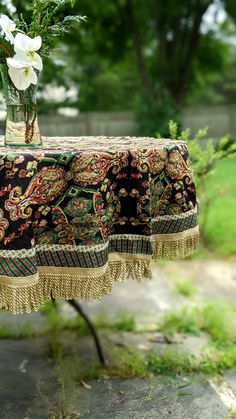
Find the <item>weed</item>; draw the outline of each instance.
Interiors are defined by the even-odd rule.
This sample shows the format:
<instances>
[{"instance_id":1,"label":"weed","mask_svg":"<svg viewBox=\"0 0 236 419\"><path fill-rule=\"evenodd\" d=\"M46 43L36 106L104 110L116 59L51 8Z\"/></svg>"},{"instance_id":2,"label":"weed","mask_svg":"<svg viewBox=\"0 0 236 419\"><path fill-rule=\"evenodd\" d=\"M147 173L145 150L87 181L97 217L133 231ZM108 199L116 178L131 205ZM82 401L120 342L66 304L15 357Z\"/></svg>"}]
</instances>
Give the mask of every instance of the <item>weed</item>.
<instances>
[{"instance_id":1,"label":"weed","mask_svg":"<svg viewBox=\"0 0 236 419\"><path fill-rule=\"evenodd\" d=\"M178 293L186 297L190 297L194 295L195 290L193 286L191 278L183 278L183 279L175 281L175 288Z\"/></svg>"},{"instance_id":2,"label":"weed","mask_svg":"<svg viewBox=\"0 0 236 419\"><path fill-rule=\"evenodd\" d=\"M138 376L142 377L151 375L147 367L145 355L139 350L130 345L129 347L114 349L110 352L111 361L109 363L107 373L112 376L117 376L125 378L129 378L134 376Z\"/></svg>"},{"instance_id":3,"label":"weed","mask_svg":"<svg viewBox=\"0 0 236 419\"><path fill-rule=\"evenodd\" d=\"M230 408L229 411L229 416L228 416L224 419L236 419L236 408Z\"/></svg>"},{"instance_id":4,"label":"weed","mask_svg":"<svg viewBox=\"0 0 236 419\"><path fill-rule=\"evenodd\" d=\"M21 325L19 325L17 329L13 329L12 330L10 326L0 326L0 339L14 339L31 338L40 335L40 332L36 330L32 327L31 323L27 321Z\"/></svg>"},{"instance_id":5,"label":"weed","mask_svg":"<svg viewBox=\"0 0 236 419\"><path fill-rule=\"evenodd\" d=\"M172 336L176 333L184 333L192 335L200 335L199 314L199 309L196 307L191 307L187 306L182 308L178 311L170 312L163 316L163 318L160 323L159 327L162 332L167 335Z\"/></svg>"},{"instance_id":6,"label":"weed","mask_svg":"<svg viewBox=\"0 0 236 419\"><path fill-rule=\"evenodd\" d=\"M221 304L207 304L202 307L196 306L184 306L178 311L166 313L162 320L159 327L162 332L168 335L172 336L176 333L184 333L192 335L198 335L203 331L208 333L213 341L221 346L227 344L227 342L235 342L234 329L231 321L230 314L232 315L232 311L229 307L225 307Z\"/></svg>"},{"instance_id":7,"label":"weed","mask_svg":"<svg viewBox=\"0 0 236 419\"><path fill-rule=\"evenodd\" d=\"M130 313L126 310L121 310L116 313L115 317L111 320L108 317L105 313L98 315L94 320L95 326L99 329L110 329L119 331L123 331L130 332L135 331L136 327L136 324L135 317Z\"/></svg>"}]
</instances>

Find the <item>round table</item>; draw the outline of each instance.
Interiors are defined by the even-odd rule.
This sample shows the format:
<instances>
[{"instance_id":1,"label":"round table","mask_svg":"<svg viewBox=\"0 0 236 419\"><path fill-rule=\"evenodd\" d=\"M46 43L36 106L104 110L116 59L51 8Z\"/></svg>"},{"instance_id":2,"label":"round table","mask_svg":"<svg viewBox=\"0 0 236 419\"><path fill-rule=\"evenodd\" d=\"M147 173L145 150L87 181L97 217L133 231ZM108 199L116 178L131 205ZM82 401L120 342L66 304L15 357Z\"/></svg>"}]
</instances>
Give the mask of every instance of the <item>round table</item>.
<instances>
[{"instance_id":1,"label":"round table","mask_svg":"<svg viewBox=\"0 0 236 419\"><path fill-rule=\"evenodd\" d=\"M195 186L186 142L152 138L118 137L59 137L55 138L43 138L43 148L14 148L4 147L3 140L0 141L0 308L11 310L14 314L39 310L47 299L82 300L94 300L112 292L113 281L121 281L131 276L139 281L145 278L151 278L150 261L162 258L183 258L197 248L199 235Z\"/></svg>"}]
</instances>

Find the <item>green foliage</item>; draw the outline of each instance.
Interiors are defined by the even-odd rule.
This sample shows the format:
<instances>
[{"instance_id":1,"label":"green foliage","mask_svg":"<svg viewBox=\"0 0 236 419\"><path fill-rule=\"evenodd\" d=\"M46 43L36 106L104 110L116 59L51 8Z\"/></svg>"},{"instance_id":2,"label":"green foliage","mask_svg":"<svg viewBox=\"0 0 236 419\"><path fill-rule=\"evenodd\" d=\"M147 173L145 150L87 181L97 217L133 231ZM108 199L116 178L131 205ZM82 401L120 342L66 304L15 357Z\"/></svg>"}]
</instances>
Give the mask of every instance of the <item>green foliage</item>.
<instances>
[{"instance_id":1,"label":"green foliage","mask_svg":"<svg viewBox=\"0 0 236 419\"><path fill-rule=\"evenodd\" d=\"M188 306L183 308L178 312L174 311L166 314L163 318L160 324L160 330L168 336L172 336L176 333L184 333L192 335L200 335L199 318L199 310Z\"/></svg>"},{"instance_id":2,"label":"green foliage","mask_svg":"<svg viewBox=\"0 0 236 419\"><path fill-rule=\"evenodd\" d=\"M200 196L201 197L199 218L201 229L204 235L205 243L210 250L221 255L236 255L236 220L235 216L236 200L236 179L235 175L236 165L236 159L228 159L230 158L219 161L216 165L211 175L204 184Z\"/></svg>"},{"instance_id":3,"label":"green foliage","mask_svg":"<svg viewBox=\"0 0 236 419\"><path fill-rule=\"evenodd\" d=\"M168 137L169 130L168 127L170 119L174 118L179 120L179 112L178 108L174 102L171 98L166 90L160 98L157 94L156 100L150 99L144 92L137 101L135 109L135 116L138 126L138 134L146 136L153 136L157 135L163 137Z\"/></svg>"},{"instance_id":4,"label":"green foliage","mask_svg":"<svg viewBox=\"0 0 236 419\"><path fill-rule=\"evenodd\" d=\"M135 330L136 326L136 323L134 315L125 310L122 310L117 313L117 314L114 326L114 330L115 329L122 331L130 332Z\"/></svg>"},{"instance_id":5,"label":"green foliage","mask_svg":"<svg viewBox=\"0 0 236 419\"><path fill-rule=\"evenodd\" d=\"M172 350L166 350L160 355L154 352L150 352L148 355L148 371L154 374L169 374L171 375L196 372L208 375L217 374L223 374L226 370L230 369L235 371L236 359L236 349L235 344L230 344L222 350L210 345L202 351L200 358L198 359L194 356L182 352L178 353Z\"/></svg>"},{"instance_id":6,"label":"green foliage","mask_svg":"<svg viewBox=\"0 0 236 419\"><path fill-rule=\"evenodd\" d=\"M42 44L41 55L47 55L51 52L55 45L58 37L68 32L71 28L71 24L75 22L78 23L82 21L80 20L85 20L85 16L73 15L64 16L63 9L68 3L72 8L76 1L66 0L33 0L32 7L32 16L30 19L29 23L26 23L25 19L22 20L21 27L29 36L33 37L39 35L42 37Z\"/></svg>"},{"instance_id":7,"label":"green foliage","mask_svg":"<svg viewBox=\"0 0 236 419\"><path fill-rule=\"evenodd\" d=\"M195 370L195 365L196 361L194 356L181 353L177 353L172 350L166 350L160 355L153 351L149 352L147 357L148 369L149 371L156 375L165 374L169 374L173 375L177 373L189 373Z\"/></svg>"},{"instance_id":8,"label":"green foliage","mask_svg":"<svg viewBox=\"0 0 236 419\"><path fill-rule=\"evenodd\" d=\"M207 332L214 343L221 347L235 342L236 337L231 319L233 312L233 310L221 304L214 305L212 304L207 304L203 307L195 306L184 306L179 311L169 312L164 316L160 325L160 330L164 333L170 336L174 336L175 333L182 333L192 335L200 335L201 332Z\"/></svg>"},{"instance_id":9,"label":"green foliage","mask_svg":"<svg viewBox=\"0 0 236 419\"><path fill-rule=\"evenodd\" d=\"M17 29L32 37L39 35L42 37L42 47L40 51L41 55L49 55L55 46L58 38L68 32L69 32L73 23L79 23L83 20L85 20L85 16L75 15L65 15L65 7L69 5L71 9L73 8L77 0L33 0L30 2L25 4L25 9L20 13L20 17L16 21ZM2 38L0 38L2 55L1 59L10 56L12 52L12 46L10 46L7 51L4 47Z\"/></svg>"},{"instance_id":10,"label":"green foliage","mask_svg":"<svg viewBox=\"0 0 236 419\"><path fill-rule=\"evenodd\" d=\"M167 132L167 120L175 116L171 105L164 105L168 112L163 118L162 102L166 91L175 104L179 105L183 103L186 97L193 94L193 90L198 93L200 85L206 91L207 85L204 81L221 74L223 70L229 69L227 57L232 54L223 35L219 37L217 31L200 32L200 26L204 13L213 0L195 0L187 3L168 0L163 8L162 2L131 0L118 0L110 3L104 0L80 0L81 11L88 16L88 22L77 37L77 44L74 49L80 57L82 68L86 70L86 65L89 61L93 63L95 70L85 74L80 81L82 85L82 93L85 97L86 109L95 110L106 109L95 98L101 96L100 84L95 81L105 73L109 77L109 68L123 68L118 75L121 92L126 79L131 75L134 80L135 94L130 90L130 99L142 96L137 106L138 119L141 123L140 133L147 135L153 135L157 130L162 135ZM118 94L120 109L130 109L130 105L136 110L135 100L127 102L123 96ZM109 110L118 109L117 101L110 100ZM105 106L107 106L106 95L111 95L105 84L103 93ZM87 98L87 86L94 86L94 101L90 91ZM146 109L142 109L145 105L142 92L145 92ZM68 41L72 43L72 38L67 37ZM222 1L223 6L228 1ZM112 83L109 78L108 85ZM154 124L157 117L158 123ZM130 64L128 69L127 62Z\"/></svg>"},{"instance_id":11,"label":"green foliage","mask_svg":"<svg viewBox=\"0 0 236 419\"><path fill-rule=\"evenodd\" d=\"M193 281L189 278L183 278L175 281L175 288L178 293L186 297L191 297L194 293L194 288L192 282Z\"/></svg>"},{"instance_id":12,"label":"green foliage","mask_svg":"<svg viewBox=\"0 0 236 419\"><path fill-rule=\"evenodd\" d=\"M137 83L134 77L124 71L125 63L121 65L113 63L108 69L106 64L102 61L94 63L91 58L91 61L83 65L82 69L78 69L77 78L77 83L81 85L79 102L78 105L81 110L86 111L96 110L97 111L122 111L131 110L134 106L134 102L137 95ZM71 79L75 79L75 75L71 74Z\"/></svg>"},{"instance_id":13,"label":"green foliage","mask_svg":"<svg viewBox=\"0 0 236 419\"><path fill-rule=\"evenodd\" d=\"M130 378L134 376L138 376L142 377L152 374L148 370L145 356L142 352L132 346L127 347L129 348L125 347L125 348L113 349L110 354L111 359L109 363L109 367L108 371L109 375L121 377L126 378Z\"/></svg>"},{"instance_id":14,"label":"green foliage","mask_svg":"<svg viewBox=\"0 0 236 419\"><path fill-rule=\"evenodd\" d=\"M178 124L174 121L170 121L169 126L170 137L173 139L177 139L184 140L187 144L196 184L200 209L200 218L201 236L202 240L206 246L210 245L207 232L207 226L211 209L214 205L214 201L218 198L219 191L215 191L214 195L211 191L210 183L216 167L219 162L228 159L236 159L236 142L234 139L227 135L223 137L217 142L213 142L213 140L204 140L208 129L200 129L193 139L190 136L190 130L186 130L179 132ZM225 211L230 212L230 206L225 208ZM222 216L225 221L225 214L223 210ZM226 177L230 176L230 172L225 174Z\"/></svg>"},{"instance_id":15,"label":"green foliage","mask_svg":"<svg viewBox=\"0 0 236 419\"><path fill-rule=\"evenodd\" d=\"M134 315L133 315L126 310L121 310L116 313L116 314L113 319L111 319L104 313L97 316L94 320L94 322L97 328L102 329L106 329L124 331L128 332L135 331L136 327L136 323Z\"/></svg>"},{"instance_id":16,"label":"green foliage","mask_svg":"<svg viewBox=\"0 0 236 419\"><path fill-rule=\"evenodd\" d=\"M215 101L235 99L235 88L231 89L235 79L235 68L229 60L229 56L234 57L234 51L227 43L228 26L232 26L231 32L235 30L235 8L229 0L223 0L221 3L229 15L224 23L215 30L210 30L206 33L199 32L203 13L214 0L198 0L186 3L168 0L163 8L161 3L150 0L143 2L139 0L120 0L109 2L102 0L79 0L59 0L51 1L37 0L40 4L35 9L37 14L40 6L59 8L54 18L60 19L59 23L53 21L51 25L53 46L58 39L56 33L64 35L63 40L70 48L70 60L74 73L71 79L81 84L81 110L108 110L134 109L139 92L145 91L151 103L151 107L155 109L159 92L167 91L173 101L178 104L183 102L187 95L193 103L197 103L202 98ZM64 33L70 20L72 5L75 16L71 18L76 20L79 10L88 17L87 24L78 29L75 24L70 34ZM15 5L24 18L27 27L32 12L31 1L14 0ZM159 110L151 113L145 128L153 133L156 128L149 130L150 125L161 110L161 104ZM40 29L46 40L48 20L47 13L43 13L44 24ZM166 131L166 122L163 129L160 122L155 130L161 133ZM68 80L69 68L64 68L64 79ZM167 112L166 121L170 117L174 118L176 114ZM55 80L55 75L51 67L50 78ZM139 44L137 46L134 41L138 33ZM68 60L68 49L64 52ZM144 128L141 133L149 133ZM133 12L129 15L129 6ZM146 111L142 119L146 118ZM111 74L114 70L115 77Z\"/></svg>"},{"instance_id":17,"label":"green foliage","mask_svg":"<svg viewBox=\"0 0 236 419\"><path fill-rule=\"evenodd\" d=\"M4 62L4 61L6 57L10 57L13 53L13 49L11 45L0 35L0 63Z\"/></svg>"},{"instance_id":18,"label":"green foliage","mask_svg":"<svg viewBox=\"0 0 236 419\"><path fill-rule=\"evenodd\" d=\"M30 322L27 321L21 325L16 329L11 329L11 327L7 326L0 326L0 339L14 339L31 338L37 336L38 334L37 330L34 328Z\"/></svg>"},{"instance_id":19,"label":"green foliage","mask_svg":"<svg viewBox=\"0 0 236 419\"><path fill-rule=\"evenodd\" d=\"M35 0L32 11L32 0L14 0L14 4L19 12L18 16L23 18L22 29L30 30L31 35L40 34L48 46L41 51L47 55L57 44L60 35L63 35L63 46L55 50L55 59L65 58L68 65L56 71L51 65L47 71L45 65L42 77L43 82L55 80L66 85L70 81L80 85L80 101L78 105L82 111L125 110L135 110L140 124L140 134L153 135L157 132L163 136L167 133L167 121L171 118L176 118L176 108L184 103L186 98L192 103L199 103L200 98L207 101L235 100L235 69L228 57L235 57L234 50L227 44L228 25L235 30L234 24L236 13L229 0L223 0L221 4L230 16L220 27L203 34L200 28L204 12L214 0L196 0L189 2L176 2L176 0L167 0L164 8L161 2L134 0L119 0L108 2L104 0ZM80 12L88 17L86 25L79 26L73 23L81 22ZM30 25L34 11L35 23ZM7 12L0 5L0 12Z\"/></svg>"},{"instance_id":20,"label":"green foliage","mask_svg":"<svg viewBox=\"0 0 236 419\"><path fill-rule=\"evenodd\" d=\"M214 168L217 162L225 158L231 157L236 157L236 144L235 140L227 135L223 137L216 143L211 140L203 141L207 133L207 128L200 129L194 137L195 138L190 138L191 133L189 129L179 132L179 128L177 123L172 120L169 123L169 131L171 139L178 139L187 142L189 154L195 177L197 184L203 184L206 179L211 175Z\"/></svg>"}]
</instances>

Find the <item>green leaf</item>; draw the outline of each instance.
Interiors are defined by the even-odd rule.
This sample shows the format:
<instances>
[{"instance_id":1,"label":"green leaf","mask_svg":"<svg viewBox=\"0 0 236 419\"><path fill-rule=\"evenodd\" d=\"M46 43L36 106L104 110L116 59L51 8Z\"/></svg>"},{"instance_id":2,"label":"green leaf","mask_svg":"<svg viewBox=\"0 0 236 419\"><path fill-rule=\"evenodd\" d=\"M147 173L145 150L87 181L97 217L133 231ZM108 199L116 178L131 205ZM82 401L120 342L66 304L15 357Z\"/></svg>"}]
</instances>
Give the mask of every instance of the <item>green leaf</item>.
<instances>
[{"instance_id":1,"label":"green leaf","mask_svg":"<svg viewBox=\"0 0 236 419\"><path fill-rule=\"evenodd\" d=\"M75 16L71 15L70 16L66 16L63 21L62 23L73 22L81 23L79 22L84 21L86 20L86 16L82 16L76 15Z\"/></svg>"},{"instance_id":2,"label":"green leaf","mask_svg":"<svg viewBox=\"0 0 236 419\"><path fill-rule=\"evenodd\" d=\"M75 5L76 0L52 0L52 2L56 4L60 7L62 7L67 4L70 3L72 7Z\"/></svg>"}]
</instances>

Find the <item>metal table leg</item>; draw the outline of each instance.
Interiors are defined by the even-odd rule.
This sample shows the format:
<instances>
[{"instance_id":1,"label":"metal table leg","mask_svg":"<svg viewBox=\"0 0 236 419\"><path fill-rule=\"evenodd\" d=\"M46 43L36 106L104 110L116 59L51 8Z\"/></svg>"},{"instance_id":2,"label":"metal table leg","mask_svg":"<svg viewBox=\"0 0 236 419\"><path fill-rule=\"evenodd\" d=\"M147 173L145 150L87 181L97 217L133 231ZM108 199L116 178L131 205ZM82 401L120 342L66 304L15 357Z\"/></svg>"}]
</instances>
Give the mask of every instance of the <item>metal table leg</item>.
<instances>
[{"instance_id":1,"label":"metal table leg","mask_svg":"<svg viewBox=\"0 0 236 419\"><path fill-rule=\"evenodd\" d=\"M76 300L72 299L71 300L67 300L67 301L79 314L85 321L88 326L94 340L99 360L102 366L104 367L106 366L106 362L101 343L96 330L95 327L92 322L83 310L79 303ZM52 297L51 296L53 304L56 305L56 300Z\"/></svg>"}]
</instances>

